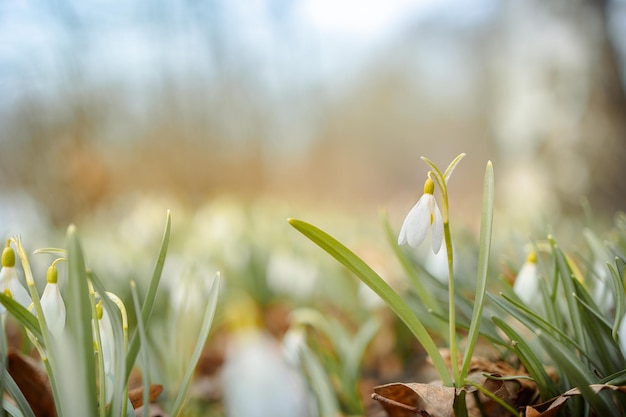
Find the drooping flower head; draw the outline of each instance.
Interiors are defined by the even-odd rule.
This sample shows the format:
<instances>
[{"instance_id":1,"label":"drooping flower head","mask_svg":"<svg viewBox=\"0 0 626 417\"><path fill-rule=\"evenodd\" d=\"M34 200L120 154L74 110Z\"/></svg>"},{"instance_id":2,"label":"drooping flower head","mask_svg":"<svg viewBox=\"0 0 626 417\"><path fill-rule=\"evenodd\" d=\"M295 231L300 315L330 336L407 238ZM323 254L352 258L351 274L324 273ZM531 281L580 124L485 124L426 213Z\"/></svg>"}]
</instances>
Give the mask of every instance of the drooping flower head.
<instances>
[{"instance_id":1,"label":"drooping flower head","mask_svg":"<svg viewBox=\"0 0 626 417\"><path fill-rule=\"evenodd\" d=\"M14 251L10 245L10 242L8 242L2 253L1 262L2 267L0 271L0 292L8 295L16 301L26 308L28 308L31 303L31 299L27 291L19 281L15 267L16 260ZM4 306L0 304L0 313L6 311Z\"/></svg>"},{"instance_id":2,"label":"drooping flower head","mask_svg":"<svg viewBox=\"0 0 626 417\"><path fill-rule=\"evenodd\" d=\"M65 327L66 315L66 311L65 307L58 284L58 272L54 261L47 271L47 283L41 298L41 305L48 329L55 338L60 338Z\"/></svg>"},{"instance_id":3,"label":"drooping flower head","mask_svg":"<svg viewBox=\"0 0 626 417\"><path fill-rule=\"evenodd\" d=\"M430 177L425 181L424 188L424 193L406 216L401 228L398 239L398 245L408 244L411 247L417 247L426 237L429 230L432 232L432 248L434 253L437 254L441 247L443 239L443 223L442 216L434 196L434 182Z\"/></svg>"}]
</instances>

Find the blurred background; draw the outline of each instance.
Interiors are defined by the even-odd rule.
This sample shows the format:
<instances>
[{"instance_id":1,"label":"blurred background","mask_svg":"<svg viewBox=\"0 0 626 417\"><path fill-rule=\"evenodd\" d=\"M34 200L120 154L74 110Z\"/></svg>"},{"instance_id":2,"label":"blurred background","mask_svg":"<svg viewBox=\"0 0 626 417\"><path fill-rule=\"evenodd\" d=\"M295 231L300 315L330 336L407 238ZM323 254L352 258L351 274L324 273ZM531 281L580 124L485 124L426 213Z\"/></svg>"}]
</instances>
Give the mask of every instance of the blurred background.
<instances>
[{"instance_id":1,"label":"blurred background","mask_svg":"<svg viewBox=\"0 0 626 417\"><path fill-rule=\"evenodd\" d=\"M608 216L624 205L626 102L624 91L626 48L626 4L623 0L591 1L400 0L340 1L321 0L189 1L38 1L6 0L0 3L0 213L3 229L46 226L63 228L114 202L153 195L194 209L223 194L249 200L262 196L305 205L327 204L337 209L359 212L388 207L396 224L420 194L427 166L418 158L425 155L443 167L460 152L468 153L451 185L457 202L452 213L474 221L479 210L482 170L488 158L494 161L497 178L497 201L507 215L522 220L537 216L552 218L580 211L580 199L587 196L593 209Z\"/></svg>"}]
</instances>

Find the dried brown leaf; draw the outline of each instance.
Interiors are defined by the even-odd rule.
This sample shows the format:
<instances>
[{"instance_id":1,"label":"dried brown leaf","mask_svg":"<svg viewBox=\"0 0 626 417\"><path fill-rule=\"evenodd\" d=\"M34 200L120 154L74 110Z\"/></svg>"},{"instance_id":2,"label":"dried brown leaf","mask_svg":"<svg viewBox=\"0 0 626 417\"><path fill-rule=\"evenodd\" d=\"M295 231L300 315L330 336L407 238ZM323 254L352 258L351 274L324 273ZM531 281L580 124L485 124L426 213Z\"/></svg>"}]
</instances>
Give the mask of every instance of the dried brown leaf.
<instances>
[{"instance_id":1,"label":"dried brown leaf","mask_svg":"<svg viewBox=\"0 0 626 417\"><path fill-rule=\"evenodd\" d=\"M27 401L36 417L56 417L56 409L52 392L47 373L31 358L13 350L8 353L8 371L14 380Z\"/></svg>"},{"instance_id":2,"label":"dried brown leaf","mask_svg":"<svg viewBox=\"0 0 626 417\"><path fill-rule=\"evenodd\" d=\"M129 391L128 395L134 409L136 409L143 406L143 386L140 386ZM154 384L149 387L149 399L151 404L160 395L163 390L163 385Z\"/></svg>"},{"instance_id":3,"label":"dried brown leaf","mask_svg":"<svg viewBox=\"0 0 626 417\"><path fill-rule=\"evenodd\" d=\"M36 417L56 417L57 415L53 396L47 373L33 358L24 355L17 351L11 350L8 355L8 370L28 403ZM139 386L129 391L129 398L135 410L143 406L143 387ZM160 395L163 390L163 385L150 385L149 397L151 404ZM158 415L165 415L161 411Z\"/></svg>"},{"instance_id":4,"label":"dried brown leaf","mask_svg":"<svg viewBox=\"0 0 626 417\"><path fill-rule=\"evenodd\" d=\"M381 403L389 417L405 417L418 415L425 416L452 416L454 404L458 391L450 387L444 387L439 383L424 384L410 383L394 383L373 388L375 393L372 397ZM479 356L472 359L468 379L478 386L483 387L500 400L517 409L534 403L539 396L536 384L529 378L525 369L512 367L509 363L502 361L497 361ZM512 414L498 402L481 392L475 393L476 389L472 384L460 389L474 395L466 396L468 415L485 415L491 417L506 417Z\"/></svg>"},{"instance_id":5,"label":"dried brown leaf","mask_svg":"<svg viewBox=\"0 0 626 417\"><path fill-rule=\"evenodd\" d=\"M416 415L434 417L451 417L454 415L453 408L456 395L456 390L452 387L446 387L438 385L415 383L393 383L375 387L372 398L380 402L383 407L386 411L389 417L413 417Z\"/></svg>"},{"instance_id":6,"label":"dried brown leaf","mask_svg":"<svg viewBox=\"0 0 626 417\"><path fill-rule=\"evenodd\" d=\"M527 406L524 414L528 417L552 417L556 415L565 404L568 399L581 394L579 388L573 388L560 395L542 403L532 406ZM589 386L595 393L598 393L605 390L618 391L626 393L626 386L619 386L604 384L594 384Z\"/></svg>"}]
</instances>

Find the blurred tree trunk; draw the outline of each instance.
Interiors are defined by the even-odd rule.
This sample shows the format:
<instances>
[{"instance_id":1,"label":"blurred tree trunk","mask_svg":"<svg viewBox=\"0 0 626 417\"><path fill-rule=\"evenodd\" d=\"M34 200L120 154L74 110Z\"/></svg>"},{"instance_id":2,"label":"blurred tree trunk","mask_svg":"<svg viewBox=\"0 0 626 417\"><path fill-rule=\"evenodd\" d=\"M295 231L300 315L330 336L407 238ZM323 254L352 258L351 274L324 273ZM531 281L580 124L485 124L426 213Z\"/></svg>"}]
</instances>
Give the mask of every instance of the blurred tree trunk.
<instances>
[{"instance_id":1,"label":"blurred tree trunk","mask_svg":"<svg viewBox=\"0 0 626 417\"><path fill-rule=\"evenodd\" d=\"M611 34L607 15L610 1L604 0L589 0L587 4L601 21L603 33L599 34L597 57L592 73L591 88L588 106L587 118L582 125L583 129L582 136L589 139L582 143L584 154L588 156L593 186L589 193L592 208L610 215L618 210L626 210L626 135L626 95L621 76L622 70L616 40Z\"/></svg>"}]
</instances>

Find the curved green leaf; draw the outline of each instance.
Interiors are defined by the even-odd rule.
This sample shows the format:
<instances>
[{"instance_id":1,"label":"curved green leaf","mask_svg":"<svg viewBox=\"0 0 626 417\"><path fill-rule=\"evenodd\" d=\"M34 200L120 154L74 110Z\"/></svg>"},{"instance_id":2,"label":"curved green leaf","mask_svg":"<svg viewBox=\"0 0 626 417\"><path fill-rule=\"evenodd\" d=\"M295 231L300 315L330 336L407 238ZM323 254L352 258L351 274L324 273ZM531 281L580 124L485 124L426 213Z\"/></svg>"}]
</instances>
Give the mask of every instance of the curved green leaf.
<instances>
[{"instance_id":1,"label":"curved green leaf","mask_svg":"<svg viewBox=\"0 0 626 417\"><path fill-rule=\"evenodd\" d=\"M0 302L14 318L35 336L41 345L45 345L38 320L32 313L20 304L11 297L3 293L0 293Z\"/></svg>"},{"instance_id":2,"label":"curved green leaf","mask_svg":"<svg viewBox=\"0 0 626 417\"><path fill-rule=\"evenodd\" d=\"M289 223L296 229L328 253L339 262L351 271L385 301L392 310L407 326L426 350L445 385L452 386L452 381L442 356L432 338L424 326L398 294L372 269L361 259L337 240L317 227L303 221L294 219L288 219Z\"/></svg>"},{"instance_id":3,"label":"curved green leaf","mask_svg":"<svg viewBox=\"0 0 626 417\"><path fill-rule=\"evenodd\" d=\"M220 276L218 272L211 287L202 325L189 363L173 406L170 415L173 417L177 417L182 410L187 391L192 379L194 373L210 331L217 306L220 282Z\"/></svg>"},{"instance_id":4,"label":"curved green leaf","mask_svg":"<svg viewBox=\"0 0 626 417\"><path fill-rule=\"evenodd\" d=\"M167 253L169 243L171 227L171 214L168 209L166 219L166 224L158 257L156 262L151 280L142 306L141 317L146 328L149 324L155 299ZM126 364L126 380L129 377L139 351L140 341L137 329L136 329L131 339L128 350Z\"/></svg>"},{"instance_id":5,"label":"curved green leaf","mask_svg":"<svg viewBox=\"0 0 626 417\"><path fill-rule=\"evenodd\" d=\"M66 298L67 322L66 328L69 339L66 341L72 344L74 348L72 360L77 374L83 377L80 385L84 387L81 394L87 409L80 412L86 412L85 417L93 417L97 416L98 404L97 395L94 350L92 328L92 312L89 291L87 274L83 252L77 233L76 227L72 225L68 228L67 235L68 259L68 297ZM59 384L59 389L64 402L63 408L68 410L72 409L69 400L76 395L74 384Z\"/></svg>"}]
</instances>

